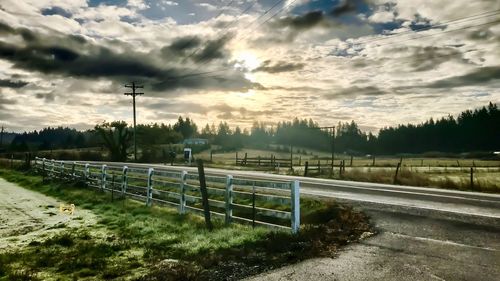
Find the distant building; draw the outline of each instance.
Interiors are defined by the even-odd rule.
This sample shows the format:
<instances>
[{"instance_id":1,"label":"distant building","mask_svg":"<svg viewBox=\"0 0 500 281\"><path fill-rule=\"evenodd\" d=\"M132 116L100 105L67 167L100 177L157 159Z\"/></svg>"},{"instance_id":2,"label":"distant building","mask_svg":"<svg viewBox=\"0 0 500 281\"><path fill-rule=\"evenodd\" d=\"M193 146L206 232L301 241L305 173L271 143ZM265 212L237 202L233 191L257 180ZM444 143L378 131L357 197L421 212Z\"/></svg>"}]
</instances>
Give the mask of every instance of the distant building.
<instances>
[{"instance_id":1,"label":"distant building","mask_svg":"<svg viewBox=\"0 0 500 281\"><path fill-rule=\"evenodd\" d=\"M188 138L190 139L185 139L183 142L184 145L203 145L208 144L208 139L194 138Z\"/></svg>"}]
</instances>

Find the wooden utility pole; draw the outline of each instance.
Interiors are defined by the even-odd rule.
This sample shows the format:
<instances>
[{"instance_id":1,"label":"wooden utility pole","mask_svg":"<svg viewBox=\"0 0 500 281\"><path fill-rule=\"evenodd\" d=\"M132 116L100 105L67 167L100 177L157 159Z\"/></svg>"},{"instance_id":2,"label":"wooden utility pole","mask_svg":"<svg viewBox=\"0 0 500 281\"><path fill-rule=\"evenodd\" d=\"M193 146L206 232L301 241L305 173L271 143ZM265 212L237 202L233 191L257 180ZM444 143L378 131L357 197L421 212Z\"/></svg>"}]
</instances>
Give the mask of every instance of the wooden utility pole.
<instances>
[{"instance_id":1,"label":"wooden utility pole","mask_svg":"<svg viewBox=\"0 0 500 281\"><path fill-rule=\"evenodd\" d=\"M2 125L0 133L0 147L4 146L3 145L3 139L4 129L5 129Z\"/></svg>"},{"instance_id":2,"label":"wooden utility pole","mask_svg":"<svg viewBox=\"0 0 500 281\"><path fill-rule=\"evenodd\" d=\"M132 89L132 93L124 93L124 95L129 95L133 97L133 113L134 133L134 161L137 161L137 149L136 130L136 96L145 94L143 93L138 93L137 94L136 89L144 88L144 86L140 85L136 85L133 81L132 84L125 85L126 88L130 88Z\"/></svg>"}]
</instances>

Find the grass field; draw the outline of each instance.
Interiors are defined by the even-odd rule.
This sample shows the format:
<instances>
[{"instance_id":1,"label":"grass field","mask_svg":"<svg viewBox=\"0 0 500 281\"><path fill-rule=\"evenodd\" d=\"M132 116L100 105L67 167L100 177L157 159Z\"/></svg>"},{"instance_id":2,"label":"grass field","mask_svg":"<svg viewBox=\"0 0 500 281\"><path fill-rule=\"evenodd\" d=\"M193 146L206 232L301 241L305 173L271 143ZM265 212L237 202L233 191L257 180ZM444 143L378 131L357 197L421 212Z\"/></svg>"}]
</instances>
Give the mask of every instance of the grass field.
<instances>
[{"instance_id":1,"label":"grass field","mask_svg":"<svg viewBox=\"0 0 500 281\"><path fill-rule=\"evenodd\" d=\"M0 252L0 280L223 280L235 280L270 269L311 257L334 255L338 248L372 231L365 216L348 207L325 201L301 200L303 226L299 235L293 235L288 231L277 231L264 228L256 228L235 224L225 227L221 221L215 220L215 229L211 232L207 230L201 217L193 215L179 215L176 209L154 206L149 208L140 203L126 199L110 201L110 195L76 185L60 182L43 183L41 177L12 170L0 170L0 176L24 187L74 204L79 208L88 209L96 215L98 223L86 228L73 228L61 226L59 234L32 240L28 246Z\"/></svg>"},{"instance_id":2,"label":"grass field","mask_svg":"<svg viewBox=\"0 0 500 281\"><path fill-rule=\"evenodd\" d=\"M319 160L325 169L320 176L310 172L308 176L328 177L337 179L386 183L394 183L394 176L397 164L401 160L401 156L375 156L375 163L372 156L360 156L352 157L352 165L350 154L335 154L335 165L338 166L341 160L345 161L346 171L341 177L337 166L332 177L330 173L331 153L298 147L293 148L293 171L285 167L276 168L251 165L246 166L236 165L236 152L240 159L244 157L246 152L247 157L260 157L269 159L271 155L283 159L290 159L291 155L287 146L272 145L267 149L250 149L246 148L231 152L218 152L212 154L212 162L210 155L212 150L205 150L193 156L207 161L206 167L246 170L257 170L271 173L304 175L305 162L308 161L310 166L315 167ZM454 155L458 158L430 157L423 157L407 156L402 158L402 172L396 183L417 186L423 186L492 192L500 192L500 159L492 160L461 158L461 155ZM96 150L75 150L77 157L84 156L88 153L97 159L100 152ZM62 153L65 159L71 159L72 150L57 150L53 154ZM470 176L470 167L474 167L474 185L471 187ZM8 160L0 160L0 164L8 165ZM179 154L177 164L184 164ZM214 152L220 149L216 146L212 146ZM431 153L427 155L440 155L437 153Z\"/></svg>"}]
</instances>

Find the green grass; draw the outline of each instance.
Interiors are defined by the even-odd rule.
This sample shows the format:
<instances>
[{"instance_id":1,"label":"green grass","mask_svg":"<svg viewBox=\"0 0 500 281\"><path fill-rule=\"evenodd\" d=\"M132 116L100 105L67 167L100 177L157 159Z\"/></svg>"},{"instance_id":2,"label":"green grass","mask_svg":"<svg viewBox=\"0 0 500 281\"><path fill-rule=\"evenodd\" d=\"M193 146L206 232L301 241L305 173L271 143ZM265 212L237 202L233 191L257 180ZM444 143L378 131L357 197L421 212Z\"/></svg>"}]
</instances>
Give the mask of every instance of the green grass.
<instances>
[{"instance_id":1,"label":"green grass","mask_svg":"<svg viewBox=\"0 0 500 281\"><path fill-rule=\"evenodd\" d=\"M207 230L201 217L193 215L179 215L176 209L156 206L147 208L141 203L130 200L116 200L111 202L110 193L100 193L92 189L60 182L43 183L41 177L19 172L0 170L0 176L28 188L90 210L97 215L98 223L90 228L62 228L57 234L47 238L41 238L20 249L0 252L0 280L111 280L115 279L138 280L234 280L310 257L323 256L332 256L339 247L357 239L363 232L372 231L366 216L347 207L323 201L302 200L302 219L305 224L299 235L293 235L288 231L274 231L264 228L256 228L235 224L226 227L220 220L214 220L215 227L212 232Z\"/></svg>"},{"instance_id":2,"label":"green grass","mask_svg":"<svg viewBox=\"0 0 500 281\"><path fill-rule=\"evenodd\" d=\"M474 175L473 186L471 186L470 179L470 170L450 169L446 171L438 170L434 169L430 170L424 169L413 169L403 168L397 177L396 184L412 186L431 187L469 191L476 191L494 193L500 193L500 172L494 171L488 171L476 167ZM395 169L365 168L346 168L346 172L341 176L338 175L338 170L335 177L339 179L368 182L382 183L386 183L390 184L394 183Z\"/></svg>"}]
</instances>

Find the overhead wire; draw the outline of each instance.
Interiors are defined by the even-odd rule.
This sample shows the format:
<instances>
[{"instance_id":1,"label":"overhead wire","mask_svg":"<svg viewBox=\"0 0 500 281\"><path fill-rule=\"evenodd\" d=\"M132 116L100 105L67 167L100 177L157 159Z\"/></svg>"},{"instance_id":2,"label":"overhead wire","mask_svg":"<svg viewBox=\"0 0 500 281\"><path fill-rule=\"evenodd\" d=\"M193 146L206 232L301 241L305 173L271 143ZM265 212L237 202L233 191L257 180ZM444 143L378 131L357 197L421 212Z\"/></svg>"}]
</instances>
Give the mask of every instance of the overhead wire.
<instances>
[{"instance_id":1,"label":"overhead wire","mask_svg":"<svg viewBox=\"0 0 500 281\"><path fill-rule=\"evenodd\" d=\"M409 31L407 32L412 34L417 33L435 28L438 26L443 26L446 24L448 24L444 27L448 27L450 23L464 22L468 22L473 20L477 20L484 17L489 17L500 13L500 10L497 10L469 16L463 18L451 20L450 21ZM446 30L441 32L419 36L396 42L396 44L413 40L441 35L444 34L468 29L497 23L500 22L500 20L496 20L470 26L463 26L463 27L450 30ZM225 71L230 69L234 69L234 67L229 67L215 70L196 73L191 73L174 77L169 78L167 80L182 79L216 73ZM282 11L292 4L298 0L295 0L281 8L275 13L257 26L255 27L257 28L266 23L276 16ZM384 37L379 39L389 39L395 37L400 36L401 33L395 33L388 38ZM434 56L434 58L452 56L457 54L447 54L440 56ZM392 43L373 46L376 47L380 47L395 44L391 42ZM371 42L378 41L380 40L370 40L366 43ZM272 8L265 12L268 13ZM242 39L246 39L248 35L247 36ZM212 76L205 76L208 77L214 77Z\"/></svg>"}]
</instances>

